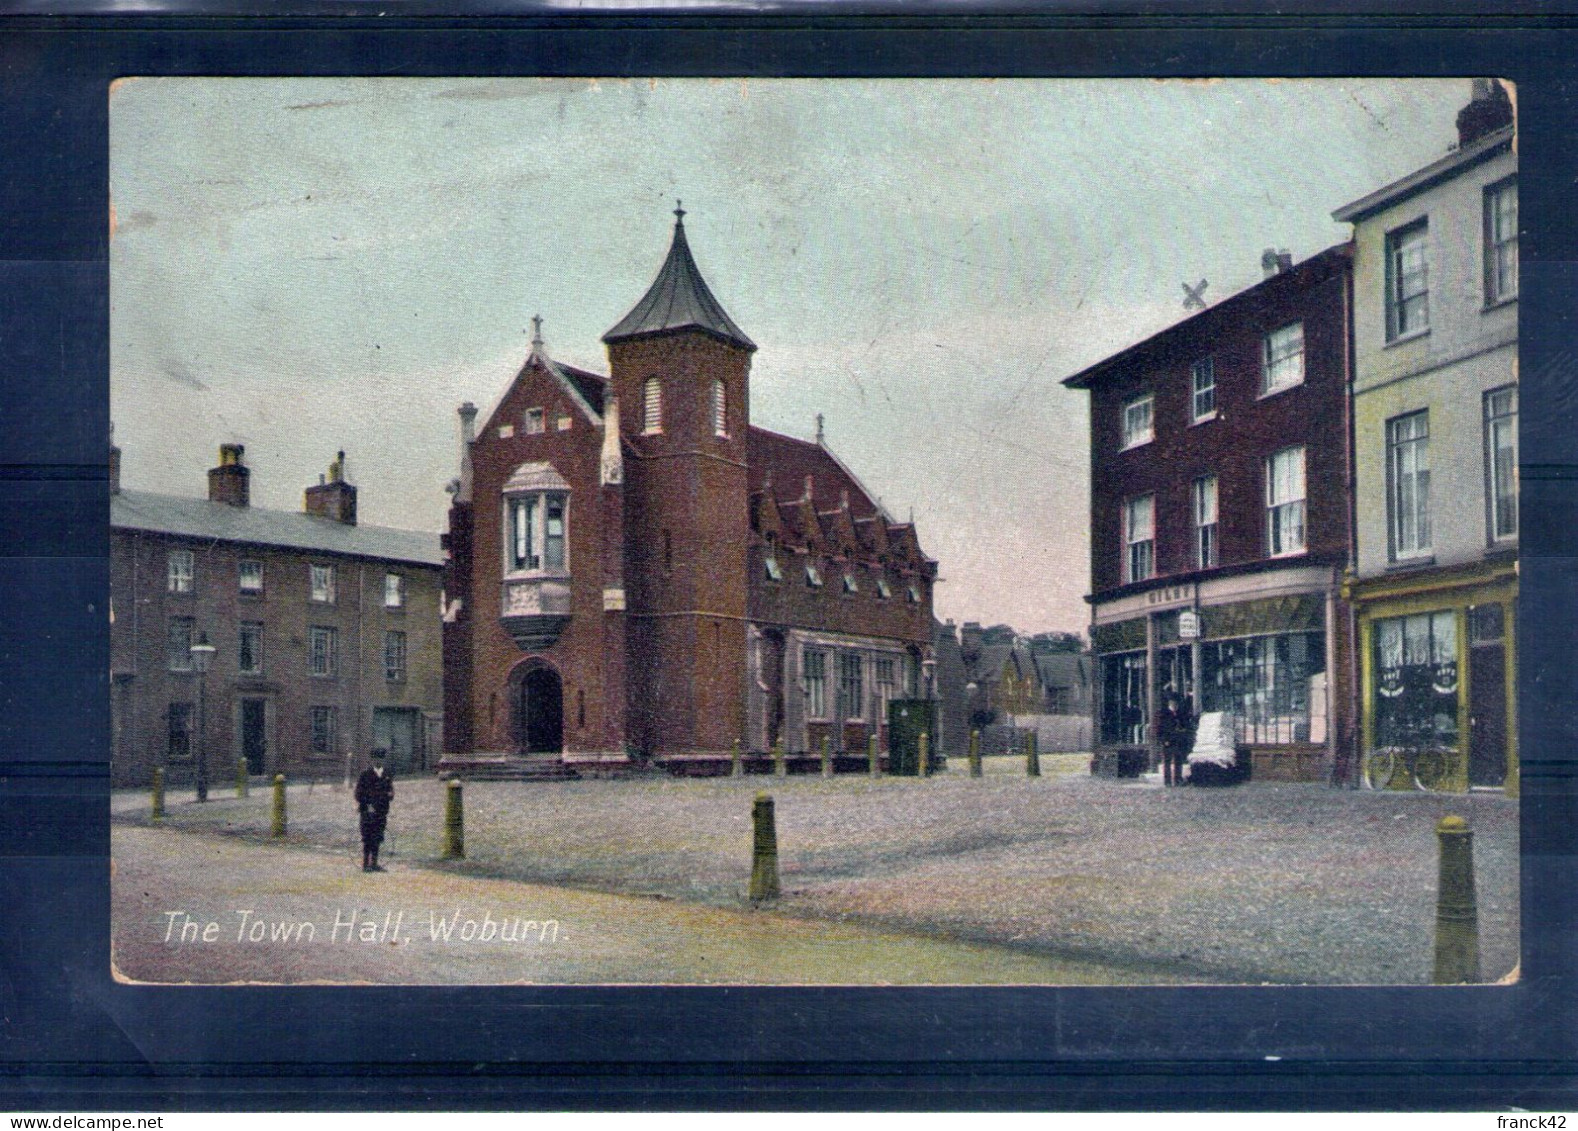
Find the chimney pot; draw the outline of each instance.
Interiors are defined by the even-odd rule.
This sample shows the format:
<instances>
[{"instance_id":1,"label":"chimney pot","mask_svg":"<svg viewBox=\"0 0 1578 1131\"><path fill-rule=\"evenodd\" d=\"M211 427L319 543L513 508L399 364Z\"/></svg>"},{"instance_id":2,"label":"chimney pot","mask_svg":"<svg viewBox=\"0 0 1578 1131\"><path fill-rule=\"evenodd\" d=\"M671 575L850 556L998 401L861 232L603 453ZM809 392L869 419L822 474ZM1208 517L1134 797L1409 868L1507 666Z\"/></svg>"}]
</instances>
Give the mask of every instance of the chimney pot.
<instances>
[{"instance_id":1,"label":"chimney pot","mask_svg":"<svg viewBox=\"0 0 1578 1131\"><path fill-rule=\"evenodd\" d=\"M307 488L304 494L304 510L309 514L353 526L357 524L357 489L343 478L344 451L340 451L330 469L329 481L320 473L318 485Z\"/></svg>"}]
</instances>

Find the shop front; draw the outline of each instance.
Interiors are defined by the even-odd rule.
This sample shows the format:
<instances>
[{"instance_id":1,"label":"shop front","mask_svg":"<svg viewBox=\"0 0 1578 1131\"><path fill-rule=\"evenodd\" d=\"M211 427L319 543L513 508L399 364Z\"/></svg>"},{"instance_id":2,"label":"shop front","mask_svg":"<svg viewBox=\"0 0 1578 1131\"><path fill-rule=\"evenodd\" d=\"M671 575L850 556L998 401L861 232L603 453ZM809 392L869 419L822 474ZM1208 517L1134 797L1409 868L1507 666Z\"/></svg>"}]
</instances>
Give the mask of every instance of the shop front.
<instances>
[{"instance_id":1,"label":"shop front","mask_svg":"<svg viewBox=\"0 0 1578 1131\"><path fill-rule=\"evenodd\" d=\"M1330 676L1343 623L1337 618L1332 571L1325 569L1307 569L1216 579L1194 586L1174 587L1097 606L1091 637L1098 659L1097 747L1092 764L1094 773L1127 776L1158 765L1152 721L1169 696L1177 696L1193 715L1221 711L1232 719L1236 745L1249 758L1252 776L1264 780L1326 780L1331 776L1337 734L1336 707Z\"/></svg>"},{"instance_id":2,"label":"shop front","mask_svg":"<svg viewBox=\"0 0 1578 1131\"><path fill-rule=\"evenodd\" d=\"M1350 592L1358 614L1363 712L1362 737L1367 783L1376 788L1461 791L1471 788L1501 789L1514 797L1518 791L1517 738L1515 720L1515 652L1516 564L1509 561L1354 583Z\"/></svg>"}]
</instances>

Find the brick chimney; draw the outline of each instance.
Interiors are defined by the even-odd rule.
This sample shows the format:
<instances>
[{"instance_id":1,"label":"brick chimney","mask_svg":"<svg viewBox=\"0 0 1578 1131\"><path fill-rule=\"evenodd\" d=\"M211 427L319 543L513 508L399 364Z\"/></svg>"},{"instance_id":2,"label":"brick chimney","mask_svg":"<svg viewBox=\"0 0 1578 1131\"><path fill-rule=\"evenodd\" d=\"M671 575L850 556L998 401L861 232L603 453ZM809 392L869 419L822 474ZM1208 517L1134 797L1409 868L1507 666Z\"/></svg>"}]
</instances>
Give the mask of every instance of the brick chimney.
<instances>
[{"instance_id":1,"label":"brick chimney","mask_svg":"<svg viewBox=\"0 0 1578 1131\"><path fill-rule=\"evenodd\" d=\"M246 508L249 504L249 470L243 463L244 447L240 444L222 444L219 450L220 464L208 471L208 496L210 501Z\"/></svg>"},{"instance_id":2,"label":"brick chimney","mask_svg":"<svg viewBox=\"0 0 1578 1131\"><path fill-rule=\"evenodd\" d=\"M110 428L109 471L109 489L111 494L120 494L120 475L121 451L114 441L114 427L112 422Z\"/></svg>"},{"instance_id":3,"label":"brick chimney","mask_svg":"<svg viewBox=\"0 0 1578 1131\"><path fill-rule=\"evenodd\" d=\"M1513 119L1511 99L1499 80L1491 78L1473 79L1471 100L1457 115L1458 146L1461 150L1482 137L1511 123Z\"/></svg>"},{"instance_id":4,"label":"brick chimney","mask_svg":"<svg viewBox=\"0 0 1578 1131\"><path fill-rule=\"evenodd\" d=\"M305 490L304 504L306 513L349 525L357 525L357 488L345 481L345 454L343 450L338 452L336 460L330 465L327 481L320 475L320 483Z\"/></svg>"}]
</instances>

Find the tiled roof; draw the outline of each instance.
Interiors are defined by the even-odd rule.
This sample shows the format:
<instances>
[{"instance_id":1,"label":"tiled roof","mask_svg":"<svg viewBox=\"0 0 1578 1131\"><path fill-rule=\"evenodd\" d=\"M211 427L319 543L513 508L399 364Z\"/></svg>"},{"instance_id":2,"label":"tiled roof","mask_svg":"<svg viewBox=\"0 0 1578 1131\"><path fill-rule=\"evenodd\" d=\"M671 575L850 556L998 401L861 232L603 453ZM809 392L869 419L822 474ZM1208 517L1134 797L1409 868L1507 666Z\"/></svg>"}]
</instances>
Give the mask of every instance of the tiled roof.
<instances>
[{"instance_id":1,"label":"tiled roof","mask_svg":"<svg viewBox=\"0 0 1578 1131\"><path fill-rule=\"evenodd\" d=\"M820 445L751 426L746 437L751 493L760 492L769 473L772 479L773 493L779 503L792 503L802 496L807 475L813 478L813 506L817 512L826 513L839 509L843 492L848 492L852 519L858 521L879 513L876 505L859 482Z\"/></svg>"},{"instance_id":2,"label":"tiled roof","mask_svg":"<svg viewBox=\"0 0 1578 1131\"><path fill-rule=\"evenodd\" d=\"M757 347L730 318L713 295L701 275L689 250L680 212L667 258L647 293L623 319L603 336L604 343L609 343L664 331L691 328L704 330L745 349L754 351Z\"/></svg>"},{"instance_id":3,"label":"tiled roof","mask_svg":"<svg viewBox=\"0 0 1578 1131\"><path fill-rule=\"evenodd\" d=\"M314 515L216 503L206 499L124 490L111 496L111 530L137 530L202 539L303 550L440 567L443 563L438 533L362 525L348 525Z\"/></svg>"}]
</instances>

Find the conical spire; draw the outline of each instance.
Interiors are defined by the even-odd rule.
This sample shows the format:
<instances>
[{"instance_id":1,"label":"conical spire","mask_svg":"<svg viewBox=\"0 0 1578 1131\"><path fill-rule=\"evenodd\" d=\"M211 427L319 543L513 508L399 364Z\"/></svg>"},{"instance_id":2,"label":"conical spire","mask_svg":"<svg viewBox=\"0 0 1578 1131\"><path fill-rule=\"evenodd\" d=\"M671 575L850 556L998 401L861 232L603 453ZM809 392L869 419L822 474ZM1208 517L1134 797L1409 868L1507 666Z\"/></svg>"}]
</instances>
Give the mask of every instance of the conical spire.
<instances>
[{"instance_id":1,"label":"conical spire","mask_svg":"<svg viewBox=\"0 0 1578 1131\"><path fill-rule=\"evenodd\" d=\"M675 207L676 221L672 243L667 258L650 288L628 315L602 337L607 344L665 331L693 328L703 330L744 349L754 351L757 347L730 318L712 294L700 273L689 249L683 225L684 208Z\"/></svg>"}]
</instances>

